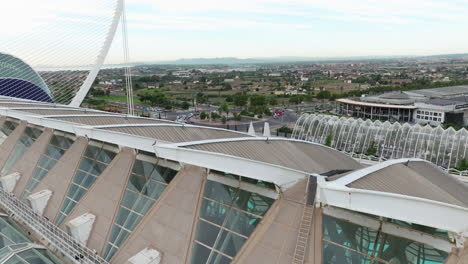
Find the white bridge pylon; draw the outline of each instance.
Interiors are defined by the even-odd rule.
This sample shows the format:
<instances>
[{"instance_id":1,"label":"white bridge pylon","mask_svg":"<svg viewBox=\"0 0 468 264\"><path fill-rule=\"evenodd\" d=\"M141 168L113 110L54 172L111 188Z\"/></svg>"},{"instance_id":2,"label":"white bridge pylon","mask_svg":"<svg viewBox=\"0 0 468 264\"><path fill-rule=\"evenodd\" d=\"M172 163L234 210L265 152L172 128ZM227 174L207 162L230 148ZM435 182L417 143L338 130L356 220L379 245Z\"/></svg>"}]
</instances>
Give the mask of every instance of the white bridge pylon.
<instances>
[{"instance_id":1,"label":"white bridge pylon","mask_svg":"<svg viewBox=\"0 0 468 264\"><path fill-rule=\"evenodd\" d=\"M117 5L114 14L113 19L104 43L97 58L96 59L96 63L84 82L71 102L70 105L75 107L79 107L83 101L90 89L94 81L106 58L110 48L119 24L123 15L124 9L124 0L117 0Z\"/></svg>"}]
</instances>

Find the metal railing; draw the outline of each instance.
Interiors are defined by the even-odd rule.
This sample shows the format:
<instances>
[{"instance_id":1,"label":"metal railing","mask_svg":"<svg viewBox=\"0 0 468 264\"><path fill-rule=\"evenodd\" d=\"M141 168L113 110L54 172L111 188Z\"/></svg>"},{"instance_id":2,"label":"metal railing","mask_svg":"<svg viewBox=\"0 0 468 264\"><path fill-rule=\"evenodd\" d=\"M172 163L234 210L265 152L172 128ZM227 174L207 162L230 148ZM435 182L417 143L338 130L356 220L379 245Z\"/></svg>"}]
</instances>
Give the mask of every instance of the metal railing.
<instances>
[{"instance_id":1,"label":"metal railing","mask_svg":"<svg viewBox=\"0 0 468 264\"><path fill-rule=\"evenodd\" d=\"M12 218L19 220L29 227L33 231L39 234L56 249L75 263L106 264L108 263L94 251L81 244L64 231L52 223L44 217L38 214L24 202L18 199L12 194L7 192L0 187L0 205L10 214Z\"/></svg>"}]
</instances>

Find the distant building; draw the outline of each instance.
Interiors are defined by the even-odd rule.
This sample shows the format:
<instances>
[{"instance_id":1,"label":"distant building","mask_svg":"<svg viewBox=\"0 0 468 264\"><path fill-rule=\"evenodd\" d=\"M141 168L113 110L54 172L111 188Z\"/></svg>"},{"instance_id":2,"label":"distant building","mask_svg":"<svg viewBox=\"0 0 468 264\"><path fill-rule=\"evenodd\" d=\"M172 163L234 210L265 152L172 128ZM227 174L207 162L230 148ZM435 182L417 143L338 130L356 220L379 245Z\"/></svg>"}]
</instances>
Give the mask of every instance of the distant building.
<instances>
[{"instance_id":1,"label":"distant building","mask_svg":"<svg viewBox=\"0 0 468 264\"><path fill-rule=\"evenodd\" d=\"M285 93L285 91L274 91L274 94L277 95L284 95Z\"/></svg>"},{"instance_id":2,"label":"distant building","mask_svg":"<svg viewBox=\"0 0 468 264\"><path fill-rule=\"evenodd\" d=\"M458 86L410 91L387 93L376 96L363 97L356 99L338 99L338 109L341 114L361 118L385 121L414 122L422 124L430 124L436 126L445 123L461 123L468 124L468 85L466 86Z\"/></svg>"},{"instance_id":3,"label":"distant building","mask_svg":"<svg viewBox=\"0 0 468 264\"><path fill-rule=\"evenodd\" d=\"M191 76L191 72L189 71L176 71L172 73L174 74L173 75L180 78L190 78Z\"/></svg>"}]
</instances>

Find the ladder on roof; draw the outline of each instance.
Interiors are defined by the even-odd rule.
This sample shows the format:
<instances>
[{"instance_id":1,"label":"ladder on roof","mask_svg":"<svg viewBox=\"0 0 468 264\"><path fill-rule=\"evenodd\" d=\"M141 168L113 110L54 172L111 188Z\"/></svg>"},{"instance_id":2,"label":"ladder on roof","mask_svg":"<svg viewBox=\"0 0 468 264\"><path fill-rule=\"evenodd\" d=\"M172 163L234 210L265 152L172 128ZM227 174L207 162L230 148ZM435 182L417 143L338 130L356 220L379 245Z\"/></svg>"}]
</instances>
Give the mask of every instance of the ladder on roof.
<instances>
[{"instance_id":1,"label":"ladder on roof","mask_svg":"<svg viewBox=\"0 0 468 264\"><path fill-rule=\"evenodd\" d=\"M312 224L313 213L314 211L314 207L309 205L305 205L304 208L301 221L300 223L298 237L297 237L295 249L293 259L293 264L303 264L305 259L307 247L308 247L308 241Z\"/></svg>"},{"instance_id":2,"label":"ladder on roof","mask_svg":"<svg viewBox=\"0 0 468 264\"><path fill-rule=\"evenodd\" d=\"M304 263L307 251L310 232L313 222L314 206L317 187L317 178L313 176L309 176L306 190L307 196L306 202L304 206L297 239L292 262L294 264L302 264Z\"/></svg>"}]
</instances>

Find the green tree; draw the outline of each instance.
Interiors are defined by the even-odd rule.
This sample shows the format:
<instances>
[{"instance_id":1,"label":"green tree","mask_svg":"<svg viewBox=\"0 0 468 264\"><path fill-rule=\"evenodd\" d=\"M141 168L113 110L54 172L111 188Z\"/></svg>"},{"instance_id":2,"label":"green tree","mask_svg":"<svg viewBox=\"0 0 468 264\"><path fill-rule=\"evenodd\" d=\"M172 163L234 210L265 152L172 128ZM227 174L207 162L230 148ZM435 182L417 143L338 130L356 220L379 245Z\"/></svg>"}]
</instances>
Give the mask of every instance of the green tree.
<instances>
[{"instance_id":1,"label":"green tree","mask_svg":"<svg viewBox=\"0 0 468 264\"><path fill-rule=\"evenodd\" d=\"M223 90L227 91L232 90L232 88L231 84L227 83L225 84L224 85Z\"/></svg>"},{"instance_id":2,"label":"green tree","mask_svg":"<svg viewBox=\"0 0 468 264\"><path fill-rule=\"evenodd\" d=\"M289 99L289 102L293 104L299 104L303 101L303 97L299 95L293 95L295 96L291 96Z\"/></svg>"},{"instance_id":3,"label":"green tree","mask_svg":"<svg viewBox=\"0 0 468 264\"><path fill-rule=\"evenodd\" d=\"M181 108L185 110L189 109L190 105L188 102L184 101L181 105Z\"/></svg>"},{"instance_id":4,"label":"green tree","mask_svg":"<svg viewBox=\"0 0 468 264\"><path fill-rule=\"evenodd\" d=\"M317 99L328 99L332 96L331 95L330 91L324 90L317 93Z\"/></svg>"},{"instance_id":5,"label":"green tree","mask_svg":"<svg viewBox=\"0 0 468 264\"><path fill-rule=\"evenodd\" d=\"M330 147L331 147L332 141L332 134L330 134L332 133L328 134L326 138L325 143L324 145Z\"/></svg>"},{"instance_id":6,"label":"green tree","mask_svg":"<svg viewBox=\"0 0 468 264\"><path fill-rule=\"evenodd\" d=\"M370 144L368 149L367 150L367 155L373 155L375 156L377 152L377 148L375 147L375 143L373 140Z\"/></svg>"},{"instance_id":7,"label":"green tree","mask_svg":"<svg viewBox=\"0 0 468 264\"><path fill-rule=\"evenodd\" d=\"M267 104L267 98L265 96L261 95L255 95L250 97L250 105L253 106L263 106Z\"/></svg>"},{"instance_id":8,"label":"green tree","mask_svg":"<svg viewBox=\"0 0 468 264\"><path fill-rule=\"evenodd\" d=\"M237 121L241 121L242 116L241 115L240 113L236 114L234 112L234 119Z\"/></svg>"},{"instance_id":9,"label":"green tree","mask_svg":"<svg viewBox=\"0 0 468 264\"><path fill-rule=\"evenodd\" d=\"M234 105L241 107L243 107L247 104L249 97L247 94L239 93L237 93L232 96L233 98Z\"/></svg>"},{"instance_id":10,"label":"green tree","mask_svg":"<svg viewBox=\"0 0 468 264\"><path fill-rule=\"evenodd\" d=\"M227 120L227 118L224 114L221 118L221 122L224 124L226 124Z\"/></svg>"},{"instance_id":11,"label":"green tree","mask_svg":"<svg viewBox=\"0 0 468 264\"><path fill-rule=\"evenodd\" d=\"M468 161L466 159L462 159L464 160L461 160L458 166L458 170L461 171L463 171L468 170Z\"/></svg>"},{"instance_id":12,"label":"green tree","mask_svg":"<svg viewBox=\"0 0 468 264\"><path fill-rule=\"evenodd\" d=\"M271 106L275 106L278 105L278 101L276 97L270 97L269 102L269 103Z\"/></svg>"},{"instance_id":13,"label":"green tree","mask_svg":"<svg viewBox=\"0 0 468 264\"><path fill-rule=\"evenodd\" d=\"M223 103L219 108L219 112L221 113L223 112L227 114L225 115L228 115L230 110L229 105L227 103Z\"/></svg>"},{"instance_id":14,"label":"green tree","mask_svg":"<svg viewBox=\"0 0 468 264\"><path fill-rule=\"evenodd\" d=\"M201 120L205 120L208 116L206 112L201 112L200 115L199 114Z\"/></svg>"},{"instance_id":15,"label":"green tree","mask_svg":"<svg viewBox=\"0 0 468 264\"><path fill-rule=\"evenodd\" d=\"M220 115L215 112L211 112L211 119L215 120L216 119L220 117Z\"/></svg>"}]
</instances>

